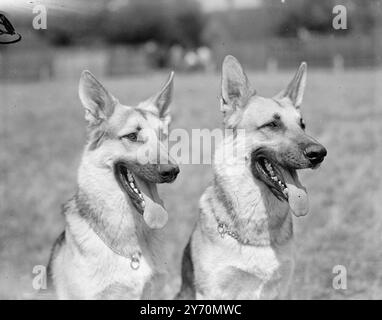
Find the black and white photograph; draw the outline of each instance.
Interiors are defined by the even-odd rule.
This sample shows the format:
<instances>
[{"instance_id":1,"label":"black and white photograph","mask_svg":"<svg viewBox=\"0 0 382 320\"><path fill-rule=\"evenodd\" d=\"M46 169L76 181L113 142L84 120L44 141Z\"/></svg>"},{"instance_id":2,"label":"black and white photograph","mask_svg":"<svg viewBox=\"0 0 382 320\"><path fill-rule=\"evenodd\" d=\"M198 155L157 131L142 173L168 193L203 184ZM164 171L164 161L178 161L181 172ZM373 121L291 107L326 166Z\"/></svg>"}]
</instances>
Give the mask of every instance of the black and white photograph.
<instances>
[{"instance_id":1,"label":"black and white photograph","mask_svg":"<svg viewBox=\"0 0 382 320\"><path fill-rule=\"evenodd\" d=\"M172 307L160 307L160 301L187 302L185 314L213 315L230 314L243 315L239 301L254 300L382 300L382 4L380 0L0 0L0 300L147 300L137 314L173 318L182 311Z\"/></svg>"}]
</instances>

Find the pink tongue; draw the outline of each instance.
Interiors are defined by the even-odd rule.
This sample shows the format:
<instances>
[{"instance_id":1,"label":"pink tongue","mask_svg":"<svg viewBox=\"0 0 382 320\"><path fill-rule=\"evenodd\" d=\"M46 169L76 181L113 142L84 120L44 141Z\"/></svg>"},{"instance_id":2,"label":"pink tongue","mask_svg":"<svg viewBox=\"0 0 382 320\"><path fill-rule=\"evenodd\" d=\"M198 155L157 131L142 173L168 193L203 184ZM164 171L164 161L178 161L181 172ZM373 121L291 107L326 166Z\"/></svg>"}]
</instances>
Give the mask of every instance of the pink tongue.
<instances>
[{"instance_id":1,"label":"pink tongue","mask_svg":"<svg viewBox=\"0 0 382 320\"><path fill-rule=\"evenodd\" d=\"M284 177L288 190L288 199L289 205L291 209L295 216L300 217L298 216L303 216L307 214L309 210L309 205L308 196L305 188L300 182L296 171L290 172L284 170L283 175L284 173Z\"/></svg>"},{"instance_id":2,"label":"pink tongue","mask_svg":"<svg viewBox=\"0 0 382 320\"><path fill-rule=\"evenodd\" d=\"M138 186L144 198L145 204L143 216L145 223L152 229L160 229L164 227L167 223L168 219L168 212L164 209L162 200L159 197L156 184L150 183L145 182L140 179L135 179L138 180Z\"/></svg>"}]
</instances>

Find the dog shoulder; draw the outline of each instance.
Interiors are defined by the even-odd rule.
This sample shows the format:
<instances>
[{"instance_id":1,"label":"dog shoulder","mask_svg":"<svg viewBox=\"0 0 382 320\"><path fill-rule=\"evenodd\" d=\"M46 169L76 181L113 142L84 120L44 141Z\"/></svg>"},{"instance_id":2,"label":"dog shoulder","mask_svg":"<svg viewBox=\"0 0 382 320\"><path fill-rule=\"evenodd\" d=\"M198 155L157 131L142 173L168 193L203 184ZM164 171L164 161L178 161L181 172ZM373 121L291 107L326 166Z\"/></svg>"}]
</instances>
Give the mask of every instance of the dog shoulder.
<instances>
[{"instance_id":1,"label":"dog shoulder","mask_svg":"<svg viewBox=\"0 0 382 320\"><path fill-rule=\"evenodd\" d=\"M187 300L191 299L194 300L196 296L195 297L194 269L192 256L191 249L191 238L184 250L183 254L181 270L181 274L182 280L181 287L180 291L174 299L181 300Z\"/></svg>"}]
</instances>

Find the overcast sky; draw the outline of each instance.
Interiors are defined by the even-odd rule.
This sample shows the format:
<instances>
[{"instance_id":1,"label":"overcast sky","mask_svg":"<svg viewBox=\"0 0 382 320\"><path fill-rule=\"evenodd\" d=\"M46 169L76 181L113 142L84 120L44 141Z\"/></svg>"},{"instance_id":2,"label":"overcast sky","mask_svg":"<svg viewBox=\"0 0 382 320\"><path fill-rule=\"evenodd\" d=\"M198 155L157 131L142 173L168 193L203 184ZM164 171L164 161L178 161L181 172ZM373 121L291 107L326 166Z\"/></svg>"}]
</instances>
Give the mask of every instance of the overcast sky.
<instances>
[{"instance_id":1,"label":"overcast sky","mask_svg":"<svg viewBox=\"0 0 382 320\"><path fill-rule=\"evenodd\" d=\"M89 1L73 0L0 0L0 11L19 11L32 10L33 7L39 4L44 4L49 9L68 11L80 11L89 9ZM231 6L237 9L253 7L258 6L262 0L195 0L200 2L204 10L209 12L212 11L219 11L228 9ZM128 0L112 0L110 4L116 7L127 4Z\"/></svg>"},{"instance_id":2,"label":"overcast sky","mask_svg":"<svg viewBox=\"0 0 382 320\"><path fill-rule=\"evenodd\" d=\"M216 11L225 10L229 8L231 6L238 9L258 6L261 2L261 0L198 0L206 11Z\"/></svg>"}]
</instances>

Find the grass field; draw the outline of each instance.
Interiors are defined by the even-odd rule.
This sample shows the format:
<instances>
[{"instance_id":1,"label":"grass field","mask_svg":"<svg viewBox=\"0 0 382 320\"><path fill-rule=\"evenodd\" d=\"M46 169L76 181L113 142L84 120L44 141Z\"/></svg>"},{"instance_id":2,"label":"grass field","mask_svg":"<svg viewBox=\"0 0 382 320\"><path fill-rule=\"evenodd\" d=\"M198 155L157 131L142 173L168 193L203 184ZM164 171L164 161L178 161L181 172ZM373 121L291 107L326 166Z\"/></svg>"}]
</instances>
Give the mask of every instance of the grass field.
<instances>
[{"instance_id":1,"label":"grass field","mask_svg":"<svg viewBox=\"0 0 382 320\"><path fill-rule=\"evenodd\" d=\"M382 298L382 214L379 201L382 194L381 146L382 128L381 86L382 80L379 74L369 71L351 71L339 74L311 70L309 74L304 106L304 112L308 131L328 148L328 157L318 171L303 171L300 176L309 191L311 211L308 216L295 220L297 252L297 266L293 286L293 298L300 299L373 299ZM47 264L52 243L64 227L59 207L74 193L76 186L76 172L85 138L85 127L82 108L77 97L77 80L62 82L54 82L14 84L0 84L0 147L0 298L27 298L33 296L32 281L33 266ZM174 184L161 186L160 190L171 216L168 231L168 259L173 272L169 295L178 289L181 252L187 241L198 211L198 199L211 178L210 166L205 165L182 165L180 175ZM215 128L221 126L221 117L218 110L218 94L219 74L176 75L173 109L173 128ZM126 104L134 104L157 90L165 79L165 74L156 73L145 77L103 79L107 87ZM292 72L277 74L250 73L250 79L261 95L271 95L279 91L292 78ZM334 290L332 286L334 265L344 265L347 270L347 290Z\"/></svg>"}]
</instances>

